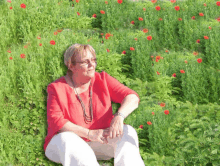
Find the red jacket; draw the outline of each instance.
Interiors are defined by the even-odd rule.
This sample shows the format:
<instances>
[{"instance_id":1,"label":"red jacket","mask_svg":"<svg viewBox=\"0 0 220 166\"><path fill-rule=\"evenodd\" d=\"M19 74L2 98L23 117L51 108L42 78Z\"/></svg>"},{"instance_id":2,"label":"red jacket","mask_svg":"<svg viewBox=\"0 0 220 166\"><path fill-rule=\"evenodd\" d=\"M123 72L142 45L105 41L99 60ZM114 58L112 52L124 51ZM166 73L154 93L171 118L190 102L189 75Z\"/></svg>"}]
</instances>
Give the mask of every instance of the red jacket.
<instances>
[{"instance_id":1,"label":"red jacket","mask_svg":"<svg viewBox=\"0 0 220 166\"><path fill-rule=\"evenodd\" d=\"M69 121L75 124L92 130L97 129L104 129L110 127L110 124L113 117L113 113L111 103L111 101L117 103L121 103L126 96L130 94L135 94L139 97L137 93L121 83L113 77L103 71L102 73L95 72L95 76L91 79L93 95L92 94L93 112L93 119L91 123L86 124L84 120L83 110L79 101L76 96L74 91L67 83L63 76L48 85L47 90L48 95L47 104L47 111L48 133L45 139L44 148L44 151L54 135L64 126L67 121ZM86 113L88 116L90 115L88 106L89 102L89 89L85 92L79 94L83 102L86 107ZM83 137L80 137L87 142L91 141Z\"/></svg>"}]
</instances>

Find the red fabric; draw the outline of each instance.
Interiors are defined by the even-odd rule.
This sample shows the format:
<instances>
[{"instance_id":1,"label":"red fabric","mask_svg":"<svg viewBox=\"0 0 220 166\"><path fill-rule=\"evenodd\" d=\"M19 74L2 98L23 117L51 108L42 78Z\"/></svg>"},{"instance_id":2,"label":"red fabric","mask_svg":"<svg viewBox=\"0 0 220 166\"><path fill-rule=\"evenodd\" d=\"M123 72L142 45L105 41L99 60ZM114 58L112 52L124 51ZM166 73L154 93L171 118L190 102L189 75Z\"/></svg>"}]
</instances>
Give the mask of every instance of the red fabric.
<instances>
[{"instance_id":1,"label":"red fabric","mask_svg":"<svg viewBox=\"0 0 220 166\"><path fill-rule=\"evenodd\" d=\"M77 98L74 91L66 82L65 78L61 77L48 85L47 90L48 95L47 102L47 117L48 127L47 134L44 145L44 151L46 148L53 136L64 126L67 121L69 121L75 124L92 130L95 129L102 129L110 127L110 124L113 117L111 102L112 101L116 103L121 103L126 96L130 94L135 94L139 97L137 93L121 83L113 77L104 71L100 73L95 72L95 76L91 79L93 95L92 97L93 109L93 119L91 123L87 124L85 123L83 114L83 110L80 103ZM86 111L87 115L90 115L89 110L89 88L87 91L80 94L82 100L86 107ZM91 141L81 136L86 142Z\"/></svg>"}]
</instances>

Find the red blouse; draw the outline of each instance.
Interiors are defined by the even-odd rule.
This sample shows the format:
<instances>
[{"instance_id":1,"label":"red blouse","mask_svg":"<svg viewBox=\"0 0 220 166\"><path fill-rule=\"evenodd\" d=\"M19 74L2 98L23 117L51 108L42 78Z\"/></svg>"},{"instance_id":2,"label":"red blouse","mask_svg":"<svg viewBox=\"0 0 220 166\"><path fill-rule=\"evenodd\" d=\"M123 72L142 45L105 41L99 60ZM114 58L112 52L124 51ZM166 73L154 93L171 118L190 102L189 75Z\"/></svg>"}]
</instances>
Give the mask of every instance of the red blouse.
<instances>
[{"instance_id":1,"label":"red blouse","mask_svg":"<svg viewBox=\"0 0 220 166\"><path fill-rule=\"evenodd\" d=\"M79 101L76 96L74 91L67 83L64 76L61 77L48 85L47 90L48 95L47 102L47 112L48 132L45 140L44 147L44 151L54 135L64 126L67 121L69 121L75 124L92 130L99 129L104 129L109 127L113 116L111 101L117 103L121 103L126 96L130 94L135 94L139 97L137 93L121 83L113 77L104 71L100 73L95 72L95 76L91 79L92 88L93 96L92 94L93 112L93 121L87 124L84 122L83 110ZM81 94L79 94L86 108L86 114L90 117L89 108L89 89ZM87 142L91 141L83 137L80 137Z\"/></svg>"}]
</instances>

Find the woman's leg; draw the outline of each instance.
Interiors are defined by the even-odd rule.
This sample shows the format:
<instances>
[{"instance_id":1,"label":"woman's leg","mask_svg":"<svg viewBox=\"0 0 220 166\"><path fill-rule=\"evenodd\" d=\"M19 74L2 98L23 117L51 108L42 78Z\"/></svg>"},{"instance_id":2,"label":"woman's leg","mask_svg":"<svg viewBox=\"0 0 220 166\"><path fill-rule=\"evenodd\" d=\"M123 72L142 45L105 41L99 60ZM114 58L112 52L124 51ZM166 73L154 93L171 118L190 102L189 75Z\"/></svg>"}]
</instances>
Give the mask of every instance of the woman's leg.
<instances>
[{"instance_id":1,"label":"woman's leg","mask_svg":"<svg viewBox=\"0 0 220 166\"><path fill-rule=\"evenodd\" d=\"M94 152L88 144L81 138L76 134L72 132L63 132L54 136L51 140L46 149L46 150L45 154L48 159L57 163L61 163L64 166L99 166L99 164L94 153Z\"/></svg>"}]
</instances>

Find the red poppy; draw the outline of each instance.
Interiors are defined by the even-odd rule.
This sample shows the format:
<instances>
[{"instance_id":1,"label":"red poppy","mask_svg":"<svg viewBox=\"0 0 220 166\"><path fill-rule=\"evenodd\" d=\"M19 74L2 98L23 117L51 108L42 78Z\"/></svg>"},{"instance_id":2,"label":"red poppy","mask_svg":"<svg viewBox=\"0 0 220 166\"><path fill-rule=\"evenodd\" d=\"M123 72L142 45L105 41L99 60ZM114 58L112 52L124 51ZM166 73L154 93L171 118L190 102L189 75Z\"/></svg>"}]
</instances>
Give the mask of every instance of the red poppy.
<instances>
[{"instance_id":1,"label":"red poppy","mask_svg":"<svg viewBox=\"0 0 220 166\"><path fill-rule=\"evenodd\" d=\"M195 20L195 16L192 16L191 19Z\"/></svg>"},{"instance_id":2,"label":"red poppy","mask_svg":"<svg viewBox=\"0 0 220 166\"><path fill-rule=\"evenodd\" d=\"M37 39L41 39L40 35L39 37L38 35Z\"/></svg>"},{"instance_id":3,"label":"red poppy","mask_svg":"<svg viewBox=\"0 0 220 166\"><path fill-rule=\"evenodd\" d=\"M126 54L126 51L123 51L122 54Z\"/></svg>"},{"instance_id":4,"label":"red poppy","mask_svg":"<svg viewBox=\"0 0 220 166\"><path fill-rule=\"evenodd\" d=\"M175 72L172 76L172 77L176 77L176 73Z\"/></svg>"},{"instance_id":5,"label":"red poppy","mask_svg":"<svg viewBox=\"0 0 220 166\"><path fill-rule=\"evenodd\" d=\"M102 32L101 35L104 35Z\"/></svg>"},{"instance_id":6,"label":"red poppy","mask_svg":"<svg viewBox=\"0 0 220 166\"><path fill-rule=\"evenodd\" d=\"M219 22L220 22L220 18L219 16L216 20Z\"/></svg>"},{"instance_id":7,"label":"red poppy","mask_svg":"<svg viewBox=\"0 0 220 166\"><path fill-rule=\"evenodd\" d=\"M143 8L143 11L146 11L146 8Z\"/></svg>"},{"instance_id":8,"label":"red poppy","mask_svg":"<svg viewBox=\"0 0 220 166\"><path fill-rule=\"evenodd\" d=\"M143 18L141 17L137 18L140 20L138 21L143 21Z\"/></svg>"},{"instance_id":9,"label":"red poppy","mask_svg":"<svg viewBox=\"0 0 220 166\"><path fill-rule=\"evenodd\" d=\"M39 46L42 46L42 43L40 43Z\"/></svg>"},{"instance_id":10,"label":"red poppy","mask_svg":"<svg viewBox=\"0 0 220 166\"><path fill-rule=\"evenodd\" d=\"M133 39L137 41L139 39L135 38Z\"/></svg>"},{"instance_id":11,"label":"red poppy","mask_svg":"<svg viewBox=\"0 0 220 166\"><path fill-rule=\"evenodd\" d=\"M154 58L154 56L151 56L151 58Z\"/></svg>"},{"instance_id":12,"label":"red poppy","mask_svg":"<svg viewBox=\"0 0 220 166\"><path fill-rule=\"evenodd\" d=\"M199 39L195 42L200 43L200 39Z\"/></svg>"},{"instance_id":13,"label":"red poppy","mask_svg":"<svg viewBox=\"0 0 220 166\"><path fill-rule=\"evenodd\" d=\"M218 6L220 6L220 1L217 1L216 4Z\"/></svg>"},{"instance_id":14,"label":"red poppy","mask_svg":"<svg viewBox=\"0 0 220 166\"><path fill-rule=\"evenodd\" d=\"M76 3L79 3L79 0L76 0Z\"/></svg>"},{"instance_id":15,"label":"red poppy","mask_svg":"<svg viewBox=\"0 0 220 166\"><path fill-rule=\"evenodd\" d=\"M210 29L211 29L210 25L209 28Z\"/></svg>"},{"instance_id":16,"label":"red poppy","mask_svg":"<svg viewBox=\"0 0 220 166\"><path fill-rule=\"evenodd\" d=\"M11 9L12 9L12 7L8 8Z\"/></svg>"},{"instance_id":17,"label":"red poppy","mask_svg":"<svg viewBox=\"0 0 220 166\"><path fill-rule=\"evenodd\" d=\"M108 50L107 48L107 52L110 52L109 48Z\"/></svg>"},{"instance_id":18,"label":"red poppy","mask_svg":"<svg viewBox=\"0 0 220 166\"><path fill-rule=\"evenodd\" d=\"M131 21L131 24L135 24L134 21Z\"/></svg>"},{"instance_id":19,"label":"red poppy","mask_svg":"<svg viewBox=\"0 0 220 166\"><path fill-rule=\"evenodd\" d=\"M161 57L160 56L156 56L156 62L158 62L159 61Z\"/></svg>"},{"instance_id":20,"label":"red poppy","mask_svg":"<svg viewBox=\"0 0 220 166\"><path fill-rule=\"evenodd\" d=\"M185 71L184 70L180 70L181 73L185 73Z\"/></svg>"},{"instance_id":21,"label":"red poppy","mask_svg":"<svg viewBox=\"0 0 220 166\"><path fill-rule=\"evenodd\" d=\"M177 1L175 0L170 0L171 3L175 3Z\"/></svg>"},{"instance_id":22,"label":"red poppy","mask_svg":"<svg viewBox=\"0 0 220 166\"><path fill-rule=\"evenodd\" d=\"M78 11L77 13L78 17L80 14Z\"/></svg>"},{"instance_id":23,"label":"red poppy","mask_svg":"<svg viewBox=\"0 0 220 166\"><path fill-rule=\"evenodd\" d=\"M155 115L154 111L153 113L152 111L152 115Z\"/></svg>"},{"instance_id":24,"label":"red poppy","mask_svg":"<svg viewBox=\"0 0 220 166\"><path fill-rule=\"evenodd\" d=\"M56 31L55 30L54 35L57 35L59 33Z\"/></svg>"},{"instance_id":25,"label":"red poppy","mask_svg":"<svg viewBox=\"0 0 220 166\"><path fill-rule=\"evenodd\" d=\"M161 75L160 74L157 70L157 75Z\"/></svg>"},{"instance_id":26,"label":"red poppy","mask_svg":"<svg viewBox=\"0 0 220 166\"><path fill-rule=\"evenodd\" d=\"M161 108L162 107L165 107L165 103L161 102L163 103L160 103Z\"/></svg>"},{"instance_id":27,"label":"red poppy","mask_svg":"<svg viewBox=\"0 0 220 166\"><path fill-rule=\"evenodd\" d=\"M7 0L7 2L11 3L11 0Z\"/></svg>"},{"instance_id":28,"label":"red poppy","mask_svg":"<svg viewBox=\"0 0 220 166\"><path fill-rule=\"evenodd\" d=\"M50 43L51 45L55 45L55 41L53 40L51 40Z\"/></svg>"},{"instance_id":29,"label":"red poppy","mask_svg":"<svg viewBox=\"0 0 220 166\"><path fill-rule=\"evenodd\" d=\"M169 110L165 110L164 112L167 116L169 114Z\"/></svg>"},{"instance_id":30,"label":"red poppy","mask_svg":"<svg viewBox=\"0 0 220 166\"><path fill-rule=\"evenodd\" d=\"M148 125L152 125L152 122L150 121L147 122Z\"/></svg>"},{"instance_id":31,"label":"red poppy","mask_svg":"<svg viewBox=\"0 0 220 166\"><path fill-rule=\"evenodd\" d=\"M113 36L109 33L106 33L105 37L110 38L108 37Z\"/></svg>"},{"instance_id":32,"label":"red poppy","mask_svg":"<svg viewBox=\"0 0 220 166\"><path fill-rule=\"evenodd\" d=\"M159 21L162 21L162 18L159 18Z\"/></svg>"},{"instance_id":33,"label":"red poppy","mask_svg":"<svg viewBox=\"0 0 220 166\"><path fill-rule=\"evenodd\" d=\"M63 31L62 29L57 29L58 34L59 33Z\"/></svg>"},{"instance_id":34,"label":"red poppy","mask_svg":"<svg viewBox=\"0 0 220 166\"><path fill-rule=\"evenodd\" d=\"M158 11L161 9L160 6L156 6L155 9Z\"/></svg>"},{"instance_id":35,"label":"red poppy","mask_svg":"<svg viewBox=\"0 0 220 166\"><path fill-rule=\"evenodd\" d=\"M166 50L165 53L166 51L166 53L170 51Z\"/></svg>"},{"instance_id":36,"label":"red poppy","mask_svg":"<svg viewBox=\"0 0 220 166\"><path fill-rule=\"evenodd\" d=\"M186 61L185 59L185 63L189 63Z\"/></svg>"},{"instance_id":37,"label":"red poppy","mask_svg":"<svg viewBox=\"0 0 220 166\"><path fill-rule=\"evenodd\" d=\"M204 39L209 39L209 37L208 36L204 36Z\"/></svg>"},{"instance_id":38,"label":"red poppy","mask_svg":"<svg viewBox=\"0 0 220 166\"><path fill-rule=\"evenodd\" d=\"M105 14L105 11L101 10L100 11L101 14Z\"/></svg>"},{"instance_id":39,"label":"red poppy","mask_svg":"<svg viewBox=\"0 0 220 166\"><path fill-rule=\"evenodd\" d=\"M8 58L11 60L14 58L10 57Z\"/></svg>"},{"instance_id":40,"label":"red poppy","mask_svg":"<svg viewBox=\"0 0 220 166\"><path fill-rule=\"evenodd\" d=\"M122 0L118 0L118 2L120 5L123 1Z\"/></svg>"},{"instance_id":41,"label":"red poppy","mask_svg":"<svg viewBox=\"0 0 220 166\"><path fill-rule=\"evenodd\" d=\"M11 51L9 50L6 52L11 53Z\"/></svg>"},{"instance_id":42,"label":"red poppy","mask_svg":"<svg viewBox=\"0 0 220 166\"><path fill-rule=\"evenodd\" d=\"M143 129L143 125L141 125L138 127Z\"/></svg>"},{"instance_id":43,"label":"red poppy","mask_svg":"<svg viewBox=\"0 0 220 166\"><path fill-rule=\"evenodd\" d=\"M178 18L179 21L182 21L182 18Z\"/></svg>"},{"instance_id":44,"label":"red poppy","mask_svg":"<svg viewBox=\"0 0 220 166\"><path fill-rule=\"evenodd\" d=\"M148 29L144 28L143 31L145 33L149 32L148 31Z\"/></svg>"},{"instance_id":45,"label":"red poppy","mask_svg":"<svg viewBox=\"0 0 220 166\"><path fill-rule=\"evenodd\" d=\"M152 40L152 36L147 36L147 40Z\"/></svg>"},{"instance_id":46,"label":"red poppy","mask_svg":"<svg viewBox=\"0 0 220 166\"><path fill-rule=\"evenodd\" d=\"M131 51L136 50L132 47L130 47L130 49Z\"/></svg>"},{"instance_id":47,"label":"red poppy","mask_svg":"<svg viewBox=\"0 0 220 166\"><path fill-rule=\"evenodd\" d=\"M193 53L196 57L198 54L198 52L193 51Z\"/></svg>"},{"instance_id":48,"label":"red poppy","mask_svg":"<svg viewBox=\"0 0 220 166\"><path fill-rule=\"evenodd\" d=\"M201 63L202 61L201 57L200 59L199 57L197 60L198 63Z\"/></svg>"},{"instance_id":49,"label":"red poppy","mask_svg":"<svg viewBox=\"0 0 220 166\"><path fill-rule=\"evenodd\" d=\"M25 54L20 54L21 59L22 58L25 58Z\"/></svg>"},{"instance_id":50,"label":"red poppy","mask_svg":"<svg viewBox=\"0 0 220 166\"><path fill-rule=\"evenodd\" d=\"M96 18L97 17L96 14L93 14L92 17Z\"/></svg>"},{"instance_id":51,"label":"red poppy","mask_svg":"<svg viewBox=\"0 0 220 166\"><path fill-rule=\"evenodd\" d=\"M203 5L206 6L207 6L205 2Z\"/></svg>"},{"instance_id":52,"label":"red poppy","mask_svg":"<svg viewBox=\"0 0 220 166\"><path fill-rule=\"evenodd\" d=\"M26 6L23 2L20 6L22 8L26 8Z\"/></svg>"},{"instance_id":53,"label":"red poppy","mask_svg":"<svg viewBox=\"0 0 220 166\"><path fill-rule=\"evenodd\" d=\"M180 7L178 6L176 6L174 7L176 11L179 11L180 9Z\"/></svg>"},{"instance_id":54,"label":"red poppy","mask_svg":"<svg viewBox=\"0 0 220 166\"><path fill-rule=\"evenodd\" d=\"M151 0L152 3L156 3L158 1L156 0Z\"/></svg>"},{"instance_id":55,"label":"red poppy","mask_svg":"<svg viewBox=\"0 0 220 166\"><path fill-rule=\"evenodd\" d=\"M108 4L108 1L105 1L105 4Z\"/></svg>"},{"instance_id":56,"label":"red poppy","mask_svg":"<svg viewBox=\"0 0 220 166\"><path fill-rule=\"evenodd\" d=\"M27 46L26 44L24 47L25 49L29 47Z\"/></svg>"},{"instance_id":57,"label":"red poppy","mask_svg":"<svg viewBox=\"0 0 220 166\"><path fill-rule=\"evenodd\" d=\"M204 16L204 14L203 13L199 13L200 16Z\"/></svg>"}]
</instances>

